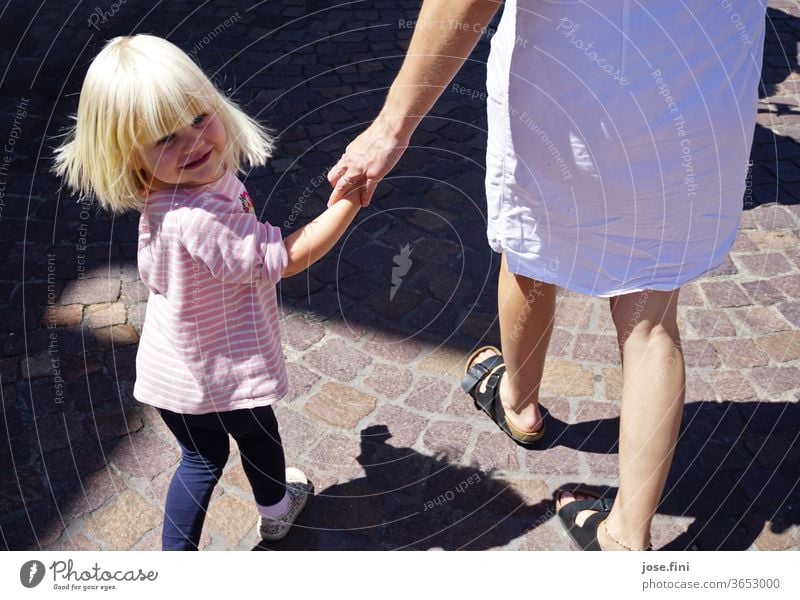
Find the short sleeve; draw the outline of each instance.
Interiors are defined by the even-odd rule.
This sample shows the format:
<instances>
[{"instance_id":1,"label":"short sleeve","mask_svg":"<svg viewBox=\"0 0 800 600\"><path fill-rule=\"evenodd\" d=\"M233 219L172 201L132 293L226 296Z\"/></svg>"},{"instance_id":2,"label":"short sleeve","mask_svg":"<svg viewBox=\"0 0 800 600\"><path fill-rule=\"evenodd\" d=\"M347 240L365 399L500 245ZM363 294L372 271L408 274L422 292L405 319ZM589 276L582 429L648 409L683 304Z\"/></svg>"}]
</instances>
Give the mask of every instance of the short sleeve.
<instances>
[{"instance_id":1,"label":"short sleeve","mask_svg":"<svg viewBox=\"0 0 800 600\"><path fill-rule=\"evenodd\" d=\"M181 211L179 222L180 242L193 259L205 265L214 277L225 283L246 284L261 280L275 285L280 279L287 266L288 258L280 229L267 223L260 222L255 215L243 212L217 214L204 208L189 208Z\"/></svg>"}]
</instances>

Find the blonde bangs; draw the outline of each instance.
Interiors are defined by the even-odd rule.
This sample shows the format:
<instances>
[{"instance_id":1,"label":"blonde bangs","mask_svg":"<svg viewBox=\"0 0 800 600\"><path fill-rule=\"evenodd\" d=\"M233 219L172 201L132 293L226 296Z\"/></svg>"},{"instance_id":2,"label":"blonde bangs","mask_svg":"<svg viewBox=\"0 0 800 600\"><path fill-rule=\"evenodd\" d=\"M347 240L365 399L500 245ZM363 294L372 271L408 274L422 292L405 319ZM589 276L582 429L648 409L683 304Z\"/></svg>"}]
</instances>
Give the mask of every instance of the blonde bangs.
<instances>
[{"instance_id":1,"label":"blonde bangs","mask_svg":"<svg viewBox=\"0 0 800 600\"><path fill-rule=\"evenodd\" d=\"M228 146L225 156L226 167L239 172L243 161L255 166L264 164L271 155L273 140L268 131L217 90L209 79L192 59L171 42L154 36L140 34L135 36L113 38L93 61L87 73L80 95L76 124L67 134L67 142L56 150L54 171L64 178L70 188L84 196L93 193L104 208L118 213L128 209L141 210L147 181L138 167L137 150L155 142L191 123L199 114L216 112L226 129Z\"/></svg>"},{"instance_id":2,"label":"blonde bangs","mask_svg":"<svg viewBox=\"0 0 800 600\"><path fill-rule=\"evenodd\" d=\"M166 77L148 77L136 90L136 96L129 105L132 109L126 120L129 121L125 129L133 133L135 137L130 141L137 146L149 145L191 123L199 114L214 112L219 107L220 99L216 90L201 72L197 74L181 70L173 71L170 80Z\"/></svg>"}]
</instances>

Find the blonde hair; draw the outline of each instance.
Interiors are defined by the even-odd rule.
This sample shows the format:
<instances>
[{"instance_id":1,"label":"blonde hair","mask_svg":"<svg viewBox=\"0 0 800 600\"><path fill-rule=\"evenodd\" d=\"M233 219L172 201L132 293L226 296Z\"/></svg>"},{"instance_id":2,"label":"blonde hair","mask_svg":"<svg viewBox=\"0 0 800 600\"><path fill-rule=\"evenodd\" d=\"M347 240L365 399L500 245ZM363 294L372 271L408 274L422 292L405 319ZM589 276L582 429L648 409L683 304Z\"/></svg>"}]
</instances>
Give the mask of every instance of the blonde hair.
<instances>
[{"instance_id":1,"label":"blonde hair","mask_svg":"<svg viewBox=\"0 0 800 600\"><path fill-rule=\"evenodd\" d=\"M227 133L228 145L223 158L226 168L238 173L245 162L252 166L263 165L271 155L273 139L267 129L242 111L235 103L220 92L192 59L170 41L150 35L139 34L111 39L91 63L82 86L75 123L66 134L66 142L56 149L54 172L64 179L70 189L84 197L94 193L103 208L116 212L142 209L148 185L147 178L138 165L137 149L154 142L192 122L197 115L206 112L216 112Z\"/></svg>"}]
</instances>

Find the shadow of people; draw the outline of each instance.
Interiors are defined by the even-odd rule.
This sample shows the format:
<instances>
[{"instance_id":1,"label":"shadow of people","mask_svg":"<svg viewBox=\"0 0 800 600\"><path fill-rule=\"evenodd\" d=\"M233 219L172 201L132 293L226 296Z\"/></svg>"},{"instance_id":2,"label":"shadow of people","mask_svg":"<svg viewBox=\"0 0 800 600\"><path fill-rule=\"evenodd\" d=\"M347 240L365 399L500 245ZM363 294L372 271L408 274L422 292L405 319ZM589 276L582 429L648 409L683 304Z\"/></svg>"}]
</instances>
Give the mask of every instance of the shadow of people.
<instances>
[{"instance_id":1,"label":"shadow of people","mask_svg":"<svg viewBox=\"0 0 800 600\"><path fill-rule=\"evenodd\" d=\"M405 549L466 549L477 550L505 546L517 538L547 522L554 515L549 493L542 482L534 482L523 492L526 497L539 499L531 503L515 489L521 483L505 481L475 467L452 464L446 456L427 456L407 447L393 447L387 443L392 436L385 424L366 427L361 433L361 452L357 459L365 471L366 476L318 491L285 540L271 545L261 544L256 548L350 550Z\"/></svg>"},{"instance_id":2,"label":"shadow of people","mask_svg":"<svg viewBox=\"0 0 800 600\"><path fill-rule=\"evenodd\" d=\"M315 496L289 536L273 547L283 549L484 549L504 546L527 533L544 537L538 548L553 547L559 540L545 524L556 515L550 493L542 481L534 482L536 502L527 501L510 483L477 468L451 464L446 457L429 457L409 448L396 448L387 443L391 436L386 425L366 427L361 434L361 454L357 459L367 473L364 477L328 487ZM789 403L737 402L697 402L686 405L673 464L657 514L675 517L674 536L660 550L746 550L756 543L764 548L780 547L780 537L763 533L780 534L800 521L800 405ZM602 419L571 425L562 424L558 443L582 451L611 454L617 451L608 445L619 419ZM597 490L613 497L617 489L597 486ZM565 489L584 482L572 482Z\"/></svg>"},{"instance_id":3,"label":"shadow of people","mask_svg":"<svg viewBox=\"0 0 800 600\"><path fill-rule=\"evenodd\" d=\"M660 548L664 550L747 550L767 528L771 534L781 534L791 526L800 524L800 405L792 403L746 402L697 402L686 405L673 463L657 513L677 517L676 536ZM781 549L781 539L767 535L756 543L764 549ZM584 430L602 426L601 421L583 423Z\"/></svg>"},{"instance_id":4,"label":"shadow of people","mask_svg":"<svg viewBox=\"0 0 800 600\"><path fill-rule=\"evenodd\" d=\"M796 99L796 82L789 79L799 71L796 52L793 47L797 41L796 18L780 10L768 7L766 28L764 58L759 96L761 100L769 99L769 104L760 103L758 121L755 128L751 159L752 163L745 193L743 207L748 210L767 203L796 204L800 201L800 170L793 160L800 158L800 145L795 141L800 135L800 127L792 120L792 116L800 115L800 108Z\"/></svg>"}]
</instances>

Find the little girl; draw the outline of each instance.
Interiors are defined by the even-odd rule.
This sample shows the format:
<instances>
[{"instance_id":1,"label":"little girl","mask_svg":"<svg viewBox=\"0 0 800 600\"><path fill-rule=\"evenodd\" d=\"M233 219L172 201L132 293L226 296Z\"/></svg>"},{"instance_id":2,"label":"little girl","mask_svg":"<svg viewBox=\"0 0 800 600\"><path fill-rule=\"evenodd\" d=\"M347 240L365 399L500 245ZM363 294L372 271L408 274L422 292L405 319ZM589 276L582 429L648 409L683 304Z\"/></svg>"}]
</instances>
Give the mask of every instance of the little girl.
<instances>
[{"instance_id":1,"label":"little girl","mask_svg":"<svg viewBox=\"0 0 800 600\"><path fill-rule=\"evenodd\" d=\"M266 130L223 95L184 52L168 41L146 34L111 39L91 64L82 87L75 126L56 153L55 170L75 193L94 194L102 206L112 211L139 210L138 265L141 278L150 291L136 362L135 399L155 407L182 448L182 459L168 490L162 540L164 549L197 549L209 500L229 455L229 433L236 441L261 517L260 534L266 541L284 538L314 488L300 470L286 467L277 422L271 406L287 393L287 377L281 348L275 285L283 277L295 275L320 259L337 242L359 210L358 200L337 203L284 241L279 229L256 219L251 199L236 175L245 163L261 166L270 156L272 141Z\"/></svg>"}]
</instances>

